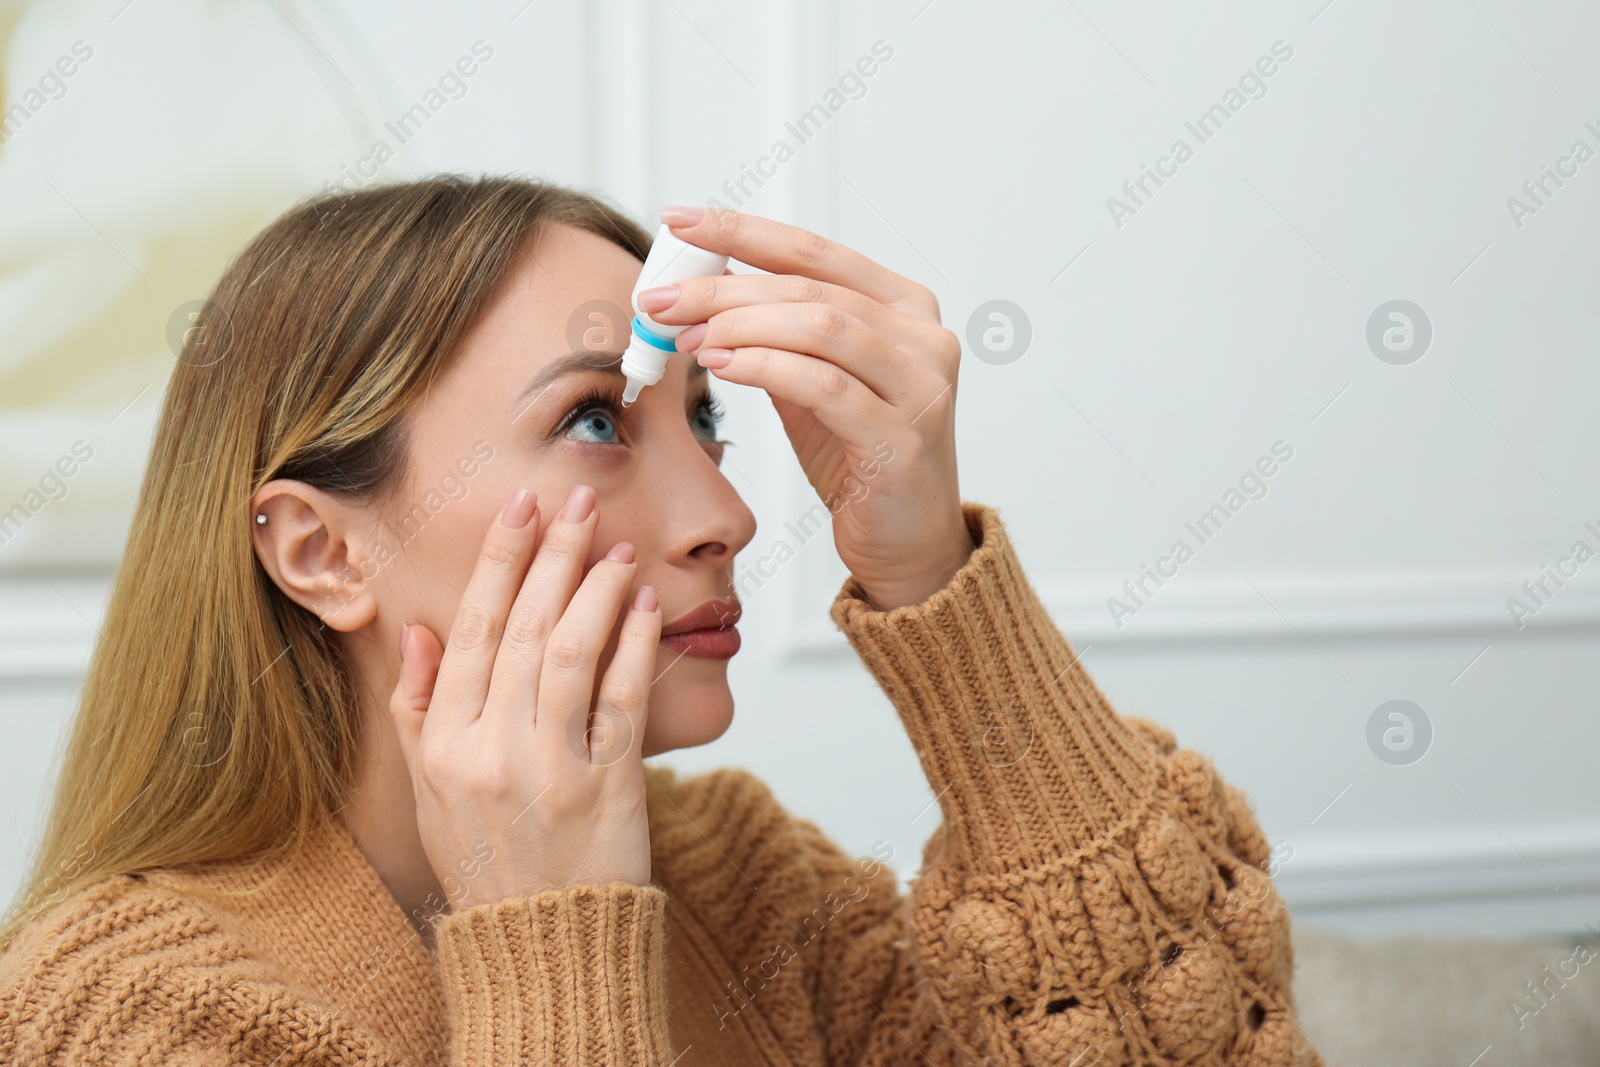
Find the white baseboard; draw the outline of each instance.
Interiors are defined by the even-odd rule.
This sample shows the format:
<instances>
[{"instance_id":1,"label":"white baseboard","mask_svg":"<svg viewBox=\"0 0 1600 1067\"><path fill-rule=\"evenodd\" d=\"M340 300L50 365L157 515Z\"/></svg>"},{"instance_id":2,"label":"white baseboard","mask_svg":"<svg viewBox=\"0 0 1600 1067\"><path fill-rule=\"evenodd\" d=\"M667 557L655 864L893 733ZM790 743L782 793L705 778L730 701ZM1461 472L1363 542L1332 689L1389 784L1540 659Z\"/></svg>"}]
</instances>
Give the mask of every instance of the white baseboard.
<instances>
[{"instance_id":1,"label":"white baseboard","mask_svg":"<svg viewBox=\"0 0 1600 1067\"><path fill-rule=\"evenodd\" d=\"M1459 569L1428 572L1357 570L1341 573L1177 577L1158 588L1147 579L1138 604L1110 583L1043 580L1034 587L1057 625L1077 648L1092 644L1108 647L1156 643L1249 642L1325 637L1416 636L1468 633L1503 635L1580 627L1600 628L1600 582L1579 578L1557 588L1547 582L1548 595L1537 605L1522 586L1538 574L1492 569ZM848 652L848 646L825 613L814 611L812 599L795 597L796 610L785 652L797 659ZM1134 612L1114 616L1106 601L1115 594ZM1507 603L1514 597L1535 610L1519 620Z\"/></svg>"},{"instance_id":2,"label":"white baseboard","mask_svg":"<svg viewBox=\"0 0 1600 1067\"><path fill-rule=\"evenodd\" d=\"M0 684L20 681L77 683L85 670L101 624L110 585L110 574L94 575L57 575L23 578L0 578Z\"/></svg>"},{"instance_id":3,"label":"white baseboard","mask_svg":"<svg viewBox=\"0 0 1600 1067\"><path fill-rule=\"evenodd\" d=\"M1600 821L1550 821L1505 827L1506 838L1482 829L1439 828L1385 836L1365 835L1319 840L1302 847L1278 869L1274 880L1297 920L1360 935L1413 933L1434 936L1523 936L1562 936L1600 922Z\"/></svg>"}]
</instances>

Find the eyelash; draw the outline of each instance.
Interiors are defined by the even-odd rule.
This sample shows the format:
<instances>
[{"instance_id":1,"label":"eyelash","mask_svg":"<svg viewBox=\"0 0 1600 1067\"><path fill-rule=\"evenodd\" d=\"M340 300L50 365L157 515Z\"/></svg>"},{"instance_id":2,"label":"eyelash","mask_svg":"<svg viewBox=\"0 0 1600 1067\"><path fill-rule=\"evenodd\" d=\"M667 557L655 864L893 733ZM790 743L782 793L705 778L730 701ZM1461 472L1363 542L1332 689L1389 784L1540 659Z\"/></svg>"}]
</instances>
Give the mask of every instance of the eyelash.
<instances>
[{"instance_id":1,"label":"eyelash","mask_svg":"<svg viewBox=\"0 0 1600 1067\"><path fill-rule=\"evenodd\" d=\"M559 421L552 436L564 435L583 416L597 409L604 411L621 425L620 394L595 385L578 400ZM700 406L707 412L714 428L720 425L726 413L725 407L717 396L708 394ZM714 437L706 442L724 444L730 443Z\"/></svg>"}]
</instances>

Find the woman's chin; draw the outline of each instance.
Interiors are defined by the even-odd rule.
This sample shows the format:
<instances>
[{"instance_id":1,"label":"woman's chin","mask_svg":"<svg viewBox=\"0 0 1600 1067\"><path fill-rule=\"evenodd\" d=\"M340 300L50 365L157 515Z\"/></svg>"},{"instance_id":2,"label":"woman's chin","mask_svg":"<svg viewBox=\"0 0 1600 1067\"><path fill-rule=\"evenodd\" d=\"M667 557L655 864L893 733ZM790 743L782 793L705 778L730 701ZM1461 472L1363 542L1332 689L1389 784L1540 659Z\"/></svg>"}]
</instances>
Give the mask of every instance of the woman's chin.
<instances>
[{"instance_id":1,"label":"woman's chin","mask_svg":"<svg viewBox=\"0 0 1600 1067\"><path fill-rule=\"evenodd\" d=\"M647 757L678 749L701 746L719 738L731 724L734 710L734 702L725 671L707 672L704 678L689 678L689 672L681 672L675 679L671 670L652 689L642 752Z\"/></svg>"}]
</instances>

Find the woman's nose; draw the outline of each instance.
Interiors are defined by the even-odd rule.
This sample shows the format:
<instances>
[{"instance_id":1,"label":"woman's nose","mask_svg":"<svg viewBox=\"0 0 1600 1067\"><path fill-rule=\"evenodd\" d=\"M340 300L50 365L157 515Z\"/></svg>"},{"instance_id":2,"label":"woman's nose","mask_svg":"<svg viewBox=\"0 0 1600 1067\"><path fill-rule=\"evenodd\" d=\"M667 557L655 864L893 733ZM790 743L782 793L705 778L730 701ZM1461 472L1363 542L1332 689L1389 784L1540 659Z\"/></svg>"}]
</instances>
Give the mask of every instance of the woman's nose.
<instances>
[{"instance_id":1,"label":"woman's nose","mask_svg":"<svg viewBox=\"0 0 1600 1067\"><path fill-rule=\"evenodd\" d=\"M756 522L754 514L708 452L699 437L682 448L676 445L656 457L662 466L648 476L657 479L667 495L660 507L662 543L668 555L725 566L754 538Z\"/></svg>"},{"instance_id":2,"label":"woman's nose","mask_svg":"<svg viewBox=\"0 0 1600 1067\"><path fill-rule=\"evenodd\" d=\"M712 476L720 484L715 487L686 487L683 496L672 508L678 518L668 540L669 546L676 546L686 557L721 566L729 565L737 553L754 538L755 517L730 483L716 471Z\"/></svg>"}]
</instances>

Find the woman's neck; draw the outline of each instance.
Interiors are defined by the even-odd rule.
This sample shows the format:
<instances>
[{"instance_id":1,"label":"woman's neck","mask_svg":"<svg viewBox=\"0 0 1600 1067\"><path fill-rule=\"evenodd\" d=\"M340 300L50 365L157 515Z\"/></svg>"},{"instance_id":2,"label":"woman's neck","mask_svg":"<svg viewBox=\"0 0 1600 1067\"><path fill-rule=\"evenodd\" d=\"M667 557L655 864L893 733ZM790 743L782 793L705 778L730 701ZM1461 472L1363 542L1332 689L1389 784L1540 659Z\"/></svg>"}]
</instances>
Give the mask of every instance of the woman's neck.
<instances>
[{"instance_id":1,"label":"woman's neck","mask_svg":"<svg viewBox=\"0 0 1600 1067\"><path fill-rule=\"evenodd\" d=\"M338 817L427 946L432 947L432 917L445 910L445 896L427 858L416 822L414 797L410 775L386 708L365 708L354 786Z\"/></svg>"}]
</instances>

